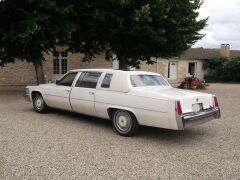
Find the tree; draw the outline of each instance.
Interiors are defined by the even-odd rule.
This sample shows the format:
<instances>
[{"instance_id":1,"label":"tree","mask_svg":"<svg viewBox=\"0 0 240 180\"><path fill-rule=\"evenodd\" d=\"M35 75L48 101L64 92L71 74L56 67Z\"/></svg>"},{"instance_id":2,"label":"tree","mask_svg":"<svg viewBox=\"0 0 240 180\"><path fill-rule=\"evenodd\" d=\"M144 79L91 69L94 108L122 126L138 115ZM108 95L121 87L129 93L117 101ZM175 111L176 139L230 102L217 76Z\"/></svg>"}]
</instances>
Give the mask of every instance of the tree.
<instances>
[{"instance_id":1,"label":"tree","mask_svg":"<svg viewBox=\"0 0 240 180\"><path fill-rule=\"evenodd\" d=\"M120 64L120 69L127 69L129 65L139 67L141 60L151 64L153 62L150 57L163 57L165 58L182 55L180 54L187 49L198 40L202 38L204 35L198 32L205 27L207 19L197 20L198 14L196 10L200 8L202 2L198 0L104 0L100 1L87 1L87 7L92 9L88 26L90 30L86 29L87 33L92 34L88 37L96 43L91 43L95 48L100 46L94 46L95 44L103 46L103 44L108 55L116 54ZM74 36L74 42L81 42L78 36ZM71 47L75 48L80 44L72 42ZM75 30L76 35L78 31L81 32L81 26ZM89 56L90 61L94 53Z\"/></svg>"},{"instance_id":2,"label":"tree","mask_svg":"<svg viewBox=\"0 0 240 180\"><path fill-rule=\"evenodd\" d=\"M129 65L139 67L141 61L152 63L151 57L167 57L178 56L195 42L204 36L198 32L206 25L207 19L197 20L198 13L196 11L202 3L198 0L104 0L100 1L94 0L64 0L60 1L54 0L4 0L0 2L0 53L1 65L8 63L13 63L18 60L30 62L34 63L38 83L44 83L44 76L42 64L44 60L44 53L55 50L55 44L67 45L69 51L74 52L85 53L84 61L91 61L95 55L102 51L106 51L107 57L116 54L120 64L120 69L127 69Z\"/></svg>"},{"instance_id":3,"label":"tree","mask_svg":"<svg viewBox=\"0 0 240 180\"><path fill-rule=\"evenodd\" d=\"M71 11L71 6L66 4L65 5L65 1L49 0L27 0L23 1L15 0L7 0L3 1L0 1L0 25L0 57L1 61L0 62L2 66L8 63L13 63L20 60L34 63L38 85L40 83L44 83L44 74L42 64L44 60L44 54L50 51L54 51L56 43L61 44L68 40L65 40L73 30L75 26L68 20L68 16Z\"/></svg>"}]
</instances>

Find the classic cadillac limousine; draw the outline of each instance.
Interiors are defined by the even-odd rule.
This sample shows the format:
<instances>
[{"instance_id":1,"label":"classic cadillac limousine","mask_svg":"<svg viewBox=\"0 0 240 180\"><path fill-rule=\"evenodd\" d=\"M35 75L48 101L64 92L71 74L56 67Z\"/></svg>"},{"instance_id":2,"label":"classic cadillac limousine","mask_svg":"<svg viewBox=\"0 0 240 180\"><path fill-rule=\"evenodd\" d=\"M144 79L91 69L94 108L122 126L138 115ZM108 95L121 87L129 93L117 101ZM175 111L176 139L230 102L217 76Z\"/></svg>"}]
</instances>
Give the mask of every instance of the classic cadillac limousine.
<instances>
[{"instance_id":1,"label":"classic cadillac limousine","mask_svg":"<svg viewBox=\"0 0 240 180\"><path fill-rule=\"evenodd\" d=\"M215 119L220 118L220 110L216 96L209 94L173 88L160 74L140 71L126 71L107 69L80 69L76 70L71 70L54 84L45 84L37 86L26 86L26 97L33 102L33 106L36 112L41 113L46 113L49 108L56 108L102 118L112 120L113 127L117 133L123 136L133 136L138 130L140 125L150 126L178 130L183 130L188 127L206 122Z\"/></svg>"}]
</instances>

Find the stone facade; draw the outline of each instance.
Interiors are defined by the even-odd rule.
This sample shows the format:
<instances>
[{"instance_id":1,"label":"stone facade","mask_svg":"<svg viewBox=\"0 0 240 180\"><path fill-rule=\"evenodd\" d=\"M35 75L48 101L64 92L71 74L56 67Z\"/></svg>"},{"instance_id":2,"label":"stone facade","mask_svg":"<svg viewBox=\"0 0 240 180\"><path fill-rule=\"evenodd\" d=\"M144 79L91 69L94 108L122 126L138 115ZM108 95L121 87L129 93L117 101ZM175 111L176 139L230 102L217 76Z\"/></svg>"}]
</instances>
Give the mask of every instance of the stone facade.
<instances>
[{"instance_id":1,"label":"stone facade","mask_svg":"<svg viewBox=\"0 0 240 180\"><path fill-rule=\"evenodd\" d=\"M195 63L196 65L196 69L195 76L200 79L203 80L204 76L204 71L202 67L203 61L201 60L194 60L176 59L162 59L158 58L160 59L155 60L155 62L153 65L141 64L141 69L139 70L147 71L156 72L160 74L165 78L168 79L169 82L175 84L175 83L179 83L184 80L185 77L189 76L188 69L189 63ZM176 65L176 79L169 79L168 74L169 69L168 68L168 64L172 62L174 62Z\"/></svg>"},{"instance_id":2,"label":"stone facade","mask_svg":"<svg viewBox=\"0 0 240 180\"><path fill-rule=\"evenodd\" d=\"M6 66L2 67L0 67L0 85L4 86L5 85L19 85L36 84L36 77L35 70L33 64L24 62L17 62L13 64L7 64Z\"/></svg>"},{"instance_id":3,"label":"stone facade","mask_svg":"<svg viewBox=\"0 0 240 180\"><path fill-rule=\"evenodd\" d=\"M13 64L8 64L3 67L0 67L0 85L31 85L36 84L36 77L35 70L33 64L19 61L18 61ZM111 68L112 66L112 62L106 61L105 58L104 54L98 55L96 57L94 61L88 62L82 62L81 60L83 56L82 54L76 54L68 53L67 58L67 69L69 70L82 68L80 69L91 68ZM46 53L45 56L45 60L47 60L43 63L43 67L46 79L51 82L55 81L58 78L62 76L63 75L54 75L53 72L53 54L51 53Z\"/></svg>"},{"instance_id":4,"label":"stone facade","mask_svg":"<svg viewBox=\"0 0 240 180\"><path fill-rule=\"evenodd\" d=\"M78 54L68 53L67 56L67 69L70 70L75 69L79 69L98 68L110 68L112 67L112 63L108 61L105 60L105 58L104 54L97 55L94 61L88 62L82 62L83 54ZM44 70L46 78L48 81L52 82L61 77L63 75L54 75L53 70L53 57L52 53L49 53L49 54L45 56L46 61L44 64Z\"/></svg>"},{"instance_id":5,"label":"stone facade","mask_svg":"<svg viewBox=\"0 0 240 180\"><path fill-rule=\"evenodd\" d=\"M176 70L176 79L173 80L169 79L169 83L178 83L182 81L188 74L188 62L194 62L197 64L197 68L196 76L202 80L204 73L202 69L202 61L198 60L186 60L180 59L182 60L176 59L157 59L154 64L148 65L142 62L140 70L145 71L156 72L160 74L168 80L168 63L175 62L177 67ZM36 84L36 80L35 69L31 63L17 62L13 64L8 64L4 67L0 69L0 85L21 85ZM82 62L81 60L83 56L82 54L76 54L68 53L67 58L68 70L74 69L101 68L112 68L112 62L105 60L105 55L103 54L96 56L95 60L90 62ZM49 53L44 56L46 60L43 64L45 75L46 81L52 82L61 77L63 75L54 75L53 70L53 53Z\"/></svg>"},{"instance_id":6,"label":"stone facade","mask_svg":"<svg viewBox=\"0 0 240 180\"><path fill-rule=\"evenodd\" d=\"M194 64L195 70L194 74L201 80L204 78L204 71L202 67L203 61L210 58L217 57L231 57L240 56L240 51L232 51L229 44L222 44L220 49L214 49L192 48L186 51L181 57L177 58L168 59L152 58L156 62L152 65L148 65L142 62L140 70L147 71L156 72L160 74L167 79L172 84L179 83L184 80L185 77L189 76L189 68L190 64ZM36 84L36 79L35 70L32 64L20 61L13 64L8 64L4 67L0 68L0 85L29 85ZM77 54L67 53L67 70L76 69L99 68L111 68L119 63L117 63L105 60L105 53L96 56L95 60L90 62L82 62L83 54ZM45 58L46 60L43 65L45 74L45 77L48 82L52 82L61 77L62 73L58 75L54 74L54 63L53 59L54 57L52 53L46 53ZM171 64L175 64L173 75L174 73L174 78L169 78L169 72L173 70L169 68ZM57 52L63 52L65 51L64 47L57 47Z\"/></svg>"}]
</instances>

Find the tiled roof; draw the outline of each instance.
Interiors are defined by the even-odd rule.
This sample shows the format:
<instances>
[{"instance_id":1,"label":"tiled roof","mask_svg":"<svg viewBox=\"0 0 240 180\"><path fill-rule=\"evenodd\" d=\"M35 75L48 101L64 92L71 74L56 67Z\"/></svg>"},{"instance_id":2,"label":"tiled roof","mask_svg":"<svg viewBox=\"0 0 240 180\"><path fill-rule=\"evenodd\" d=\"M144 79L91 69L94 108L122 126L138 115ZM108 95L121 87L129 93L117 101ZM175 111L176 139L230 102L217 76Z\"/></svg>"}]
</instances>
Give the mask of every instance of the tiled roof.
<instances>
[{"instance_id":1,"label":"tiled roof","mask_svg":"<svg viewBox=\"0 0 240 180\"><path fill-rule=\"evenodd\" d=\"M240 57L240 50L232 50L230 51L230 55L232 58L236 57Z\"/></svg>"},{"instance_id":2,"label":"tiled roof","mask_svg":"<svg viewBox=\"0 0 240 180\"><path fill-rule=\"evenodd\" d=\"M200 60L209 59L217 57L221 57L220 50L221 49L215 49L195 48L191 48L187 50L183 53L183 55L179 57L182 59L196 59ZM240 50L230 50L230 57L236 57L240 56Z\"/></svg>"}]
</instances>

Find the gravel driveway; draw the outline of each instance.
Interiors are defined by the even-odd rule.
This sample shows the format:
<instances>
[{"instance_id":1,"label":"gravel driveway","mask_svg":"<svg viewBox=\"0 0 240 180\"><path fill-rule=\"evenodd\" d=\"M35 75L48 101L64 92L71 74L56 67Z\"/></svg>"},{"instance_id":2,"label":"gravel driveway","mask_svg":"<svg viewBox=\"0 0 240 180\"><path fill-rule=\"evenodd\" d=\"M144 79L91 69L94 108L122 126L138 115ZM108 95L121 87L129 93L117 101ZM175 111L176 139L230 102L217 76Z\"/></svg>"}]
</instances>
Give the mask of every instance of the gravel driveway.
<instances>
[{"instance_id":1,"label":"gravel driveway","mask_svg":"<svg viewBox=\"0 0 240 180\"><path fill-rule=\"evenodd\" d=\"M130 138L121 137L113 132L110 121L99 119L62 111L55 111L44 115L35 113L30 103L25 101L22 97L22 92L17 89L0 88L0 179L117 179L210 179L240 179L240 85L228 84L212 84L206 92L210 92L217 95L222 109L222 118L184 131L176 131L153 128L146 127L142 128L138 136Z\"/></svg>"}]
</instances>

